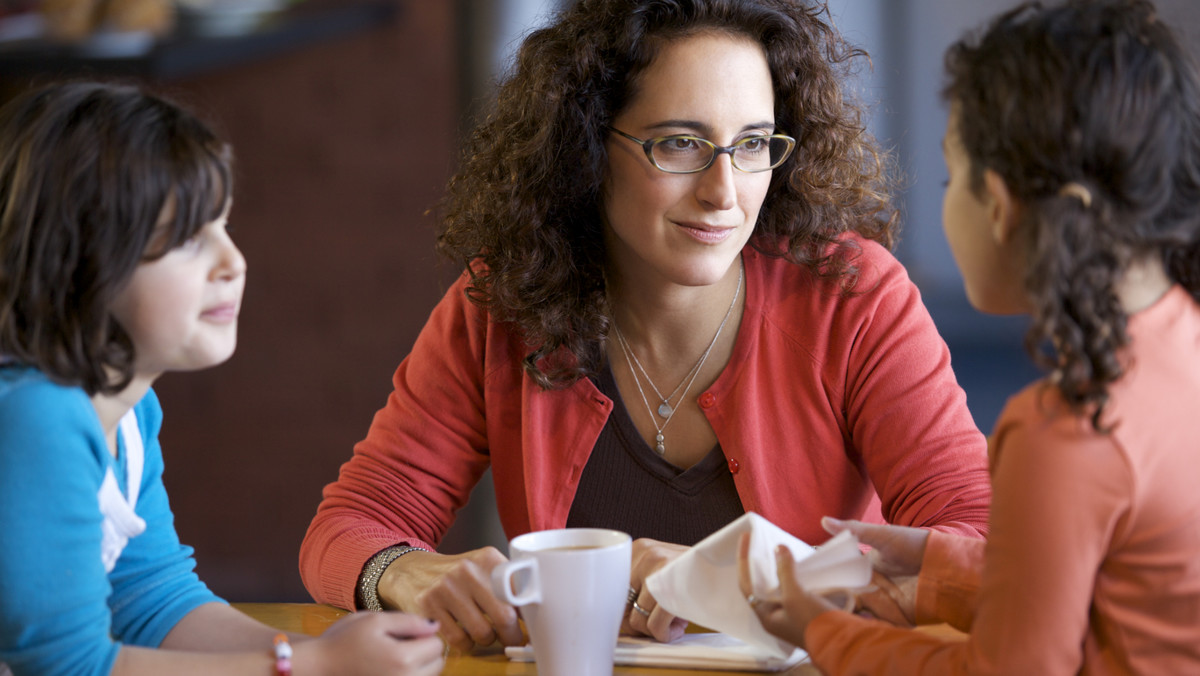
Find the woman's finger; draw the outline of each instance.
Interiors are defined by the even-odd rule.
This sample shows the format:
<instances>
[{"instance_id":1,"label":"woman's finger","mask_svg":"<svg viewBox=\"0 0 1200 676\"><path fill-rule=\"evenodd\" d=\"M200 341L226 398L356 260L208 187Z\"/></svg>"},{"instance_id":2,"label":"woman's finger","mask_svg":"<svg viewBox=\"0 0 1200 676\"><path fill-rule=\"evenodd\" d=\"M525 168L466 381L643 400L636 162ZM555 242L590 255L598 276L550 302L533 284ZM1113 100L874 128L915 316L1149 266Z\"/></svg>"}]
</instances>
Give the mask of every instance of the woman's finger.
<instances>
[{"instance_id":1,"label":"woman's finger","mask_svg":"<svg viewBox=\"0 0 1200 676\"><path fill-rule=\"evenodd\" d=\"M650 618L656 606L652 596L643 589L633 599L629 605L629 624L634 631L645 635L651 635L650 626Z\"/></svg>"},{"instance_id":2,"label":"woman's finger","mask_svg":"<svg viewBox=\"0 0 1200 676\"><path fill-rule=\"evenodd\" d=\"M432 591L421 605L430 610L429 616L441 623L441 634L451 646L458 650L467 651L475 645L489 645L497 639L491 623L472 598L457 587L445 585Z\"/></svg>"}]
</instances>

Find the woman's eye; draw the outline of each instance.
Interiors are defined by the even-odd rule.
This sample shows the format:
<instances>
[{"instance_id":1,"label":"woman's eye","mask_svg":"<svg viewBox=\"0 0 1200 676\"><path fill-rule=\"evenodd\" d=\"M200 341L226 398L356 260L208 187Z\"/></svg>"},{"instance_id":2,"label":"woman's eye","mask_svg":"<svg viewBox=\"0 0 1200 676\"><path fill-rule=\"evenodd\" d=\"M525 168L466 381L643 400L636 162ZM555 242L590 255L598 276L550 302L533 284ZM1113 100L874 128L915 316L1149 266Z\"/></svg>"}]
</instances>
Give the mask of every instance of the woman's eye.
<instances>
[{"instance_id":1,"label":"woman's eye","mask_svg":"<svg viewBox=\"0 0 1200 676\"><path fill-rule=\"evenodd\" d=\"M769 140L765 138L750 138L743 141L738 145L745 151L755 153L766 151L769 146Z\"/></svg>"},{"instance_id":2,"label":"woman's eye","mask_svg":"<svg viewBox=\"0 0 1200 676\"><path fill-rule=\"evenodd\" d=\"M697 152L701 147L700 143L697 139L689 137L673 137L662 140L658 145L660 150L672 154L688 154Z\"/></svg>"}]
</instances>

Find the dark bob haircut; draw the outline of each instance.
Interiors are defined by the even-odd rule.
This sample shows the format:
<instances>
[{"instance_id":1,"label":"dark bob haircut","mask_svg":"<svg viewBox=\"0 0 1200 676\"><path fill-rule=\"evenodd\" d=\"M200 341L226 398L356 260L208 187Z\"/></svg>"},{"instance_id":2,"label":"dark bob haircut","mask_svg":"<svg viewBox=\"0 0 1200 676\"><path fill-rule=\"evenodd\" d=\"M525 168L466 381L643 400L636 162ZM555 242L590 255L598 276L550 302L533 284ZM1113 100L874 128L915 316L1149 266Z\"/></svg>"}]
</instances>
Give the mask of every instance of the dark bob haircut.
<instances>
[{"instance_id":1,"label":"dark bob haircut","mask_svg":"<svg viewBox=\"0 0 1200 676\"><path fill-rule=\"evenodd\" d=\"M156 259L192 237L205 224L219 217L231 197L231 151L207 126L177 106L133 87L94 83L64 83L24 92L0 110L0 356L12 363L36 367L57 382L82 387L88 394L120 392L132 378L135 354L131 339L110 315L109 306L142 261Z\"/></svg>"}]
</instances>

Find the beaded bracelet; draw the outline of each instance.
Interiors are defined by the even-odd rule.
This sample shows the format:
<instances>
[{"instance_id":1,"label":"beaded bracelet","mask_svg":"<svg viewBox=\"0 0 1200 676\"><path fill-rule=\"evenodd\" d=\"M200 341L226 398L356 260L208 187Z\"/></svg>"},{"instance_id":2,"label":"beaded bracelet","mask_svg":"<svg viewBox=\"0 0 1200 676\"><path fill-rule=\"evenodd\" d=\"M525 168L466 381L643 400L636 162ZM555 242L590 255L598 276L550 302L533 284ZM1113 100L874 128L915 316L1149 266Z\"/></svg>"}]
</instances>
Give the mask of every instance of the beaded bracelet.
<instances>
[{"instance_id":1,"label":"beaded bracelet","mask_svg":"<svg viewBox=\"0 0 1200 676\"><path fill-rule=\"evenodd\" d=\"M292 649L285 634L280 633L274 637L275 670L276 676L292 676L292 665L291 661L292 653Z\"/></svg>"},{"instance_id":2,"label":"beaded bracelet","mask_svg":"<svg viewBox=\"0 0 1200 676\"><path fill-rule=\"evenodd\" d=\"M429 552L421 547L400 545L386 548L372 557L365 565L357 587L357 600L360 608L370 611L382 611L383 608L378 596L378 584L383 573L394 561L400 557L415 551Z\"/></svg>"}]
</instances>

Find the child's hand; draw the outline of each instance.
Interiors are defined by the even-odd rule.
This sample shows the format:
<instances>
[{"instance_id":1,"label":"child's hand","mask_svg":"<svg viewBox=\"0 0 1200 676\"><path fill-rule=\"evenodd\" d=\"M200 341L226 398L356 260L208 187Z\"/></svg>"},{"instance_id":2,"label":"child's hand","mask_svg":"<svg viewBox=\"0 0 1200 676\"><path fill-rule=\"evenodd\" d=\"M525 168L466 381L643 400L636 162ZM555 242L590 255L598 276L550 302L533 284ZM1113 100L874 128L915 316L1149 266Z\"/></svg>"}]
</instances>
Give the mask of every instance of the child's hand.
<instances>
[{"instance_id":1,"label":"child's hand","mask_svg":"<svg viewBox=\"0 0 1200 676\"><path fill-rule=\"evenodd\" d=\"M438 624L417 616L398 612L357 612L343 618L334 624L319 638L296 644L293 661L299 671L311 674L341 674L354 675L387 674L397 676L431 676L440 672L444 663L443 656L444 644L437 634Z\"/></svg>"},{"instance_id":2,"label":"child's hand","mask_svg":"<svg viewBox=\"0 0 1200 676\"><path fill-rule=\"evenodd\" d=\"M852 520L839 520L828 516L822 518L822 526L833 536L847 529L857 537L860 542L874 548L868 554L874 569L881 573L890 577L903 576L914 576L919 574L928 536L928 530L904 526L877 524L870 524Z\"/></svg>"},{"instance_id":3,"label":"child's hand","mask_svg":"<svg viewBox=\"0 0 1200 676\"><path fill-rule=\"evenodd\" d=\"M781 596L778 601L756 599L751 606L768 632L801 648L805 647L805 632L809 623L819 615L828 611L837 611L842 609L824 596L807 592L801 586L794 574L794 559L787 547L781 546L776 549L776 557ZM740 537L738 563L738 581L741 592L749 599L752 595L749 560L749 532Z\"/></svg>"},{"instance_id":4,"label":"child's hand","mask_svg":"<svg viewBox=\"0 0 1200 676\"><path fill-rule=\"evenodd\" d=\"M875 589L859 595L857 609L875 617L899 626L912 626L915 621L915 600L918 578L928 536L928 530L902 526L871 524L848 520L844 521L824 516L822 526L833 535L849 529L862 543L873 547L868 554L874 570L872 582Z\"/></svg>"}]
</instances>

